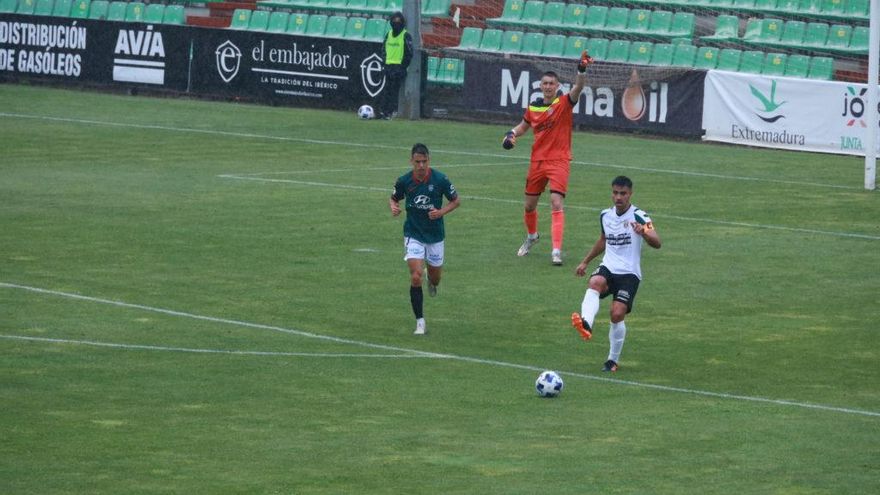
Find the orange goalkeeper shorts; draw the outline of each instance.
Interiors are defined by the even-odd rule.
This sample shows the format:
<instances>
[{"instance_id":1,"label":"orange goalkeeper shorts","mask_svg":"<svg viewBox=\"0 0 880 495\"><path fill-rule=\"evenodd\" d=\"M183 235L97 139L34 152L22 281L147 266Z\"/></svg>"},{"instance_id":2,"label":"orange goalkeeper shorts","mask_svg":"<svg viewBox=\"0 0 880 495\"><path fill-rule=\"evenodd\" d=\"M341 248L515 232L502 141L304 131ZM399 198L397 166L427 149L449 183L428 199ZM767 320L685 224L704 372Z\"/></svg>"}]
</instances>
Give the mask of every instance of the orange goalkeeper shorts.
<instances>
[{"instance_id":1,"label":"orange goalkeeper shorts","mask_svg":"<svg viewBox=\"0 0 880 495\"><path fill-rule=\"evenodd\" d=\"M565 195L567 191L567 187L570 173L570 161L566 159L559 160L546 160L532 161L526 179L525 194L530 195L539 195L543 193L549 183L550 191Z\"/></svg>"}]
</instances>

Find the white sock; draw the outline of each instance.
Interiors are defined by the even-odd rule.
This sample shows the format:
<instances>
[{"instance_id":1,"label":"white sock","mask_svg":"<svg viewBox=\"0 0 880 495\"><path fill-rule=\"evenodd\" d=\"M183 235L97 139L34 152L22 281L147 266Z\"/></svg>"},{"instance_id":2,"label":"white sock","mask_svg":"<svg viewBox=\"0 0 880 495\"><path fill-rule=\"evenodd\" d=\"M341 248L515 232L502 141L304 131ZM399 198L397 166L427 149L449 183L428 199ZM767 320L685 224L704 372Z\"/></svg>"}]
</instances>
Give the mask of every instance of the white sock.
<instances>
[{"instance_id":1,"label":"white sock","mask_svg":"<svg viewBox=\"0 0 880 495\"><path fill-rule=\"evenodd\" d=\"M527 236L530 240L534 240L538 238L538 234L537 232L533 234L529 233L528 232Z\"/></svg>"},{"instance_id":2,"label":"white sock","mask_svg":"<svg viewBox=\"0 0 880 495\"><path fill-rule=\"evenodd\" d=\"M625 321L611 324L609 333L610 349L608 359L618 362L623 347L626 334L626 330Z\"/></svg>"},{"instance_id":3,"label":"white sock","mask_svg":"<svg viewBox=\"0 0 880 495\"><path fill-rule=\"evenodd\" d=\"M587 289L582 303L581 312L581 316L587 323L592 330L595 318L595 317L598 312L600 304L600 295L598 291L591 289Z\"/></svg>"}]
</instances>

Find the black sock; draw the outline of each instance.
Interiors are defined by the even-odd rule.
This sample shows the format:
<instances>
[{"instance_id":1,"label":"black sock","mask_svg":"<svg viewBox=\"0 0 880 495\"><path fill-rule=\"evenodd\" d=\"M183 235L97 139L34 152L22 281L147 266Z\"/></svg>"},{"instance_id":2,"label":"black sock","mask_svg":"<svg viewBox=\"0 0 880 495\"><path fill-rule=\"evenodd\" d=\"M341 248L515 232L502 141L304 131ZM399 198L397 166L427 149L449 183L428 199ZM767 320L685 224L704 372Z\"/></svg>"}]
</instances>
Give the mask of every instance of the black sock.
<instances>
[{"instance_id":1,"label":"black sock","mask_svg":"<svg viewBox=\"0 0 880 495\"><path fill-rule=\"evenodd\" d=\"M410 296L412 308L416 318L418 319L423 318L423 291L421 286L415 287L410 286Z\"/></svg>"}]
</instances>

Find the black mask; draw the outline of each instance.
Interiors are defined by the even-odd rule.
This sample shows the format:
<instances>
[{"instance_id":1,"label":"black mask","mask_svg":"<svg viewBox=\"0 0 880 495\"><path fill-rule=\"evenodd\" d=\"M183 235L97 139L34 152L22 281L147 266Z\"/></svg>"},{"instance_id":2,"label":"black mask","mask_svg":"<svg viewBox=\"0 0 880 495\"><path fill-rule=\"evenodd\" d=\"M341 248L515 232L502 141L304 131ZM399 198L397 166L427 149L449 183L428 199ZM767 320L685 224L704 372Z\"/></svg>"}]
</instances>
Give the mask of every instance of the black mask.
<instances>
[{"instance_id":1,"label":"black mask","mask_svg":"<svg viewBox=\"0 0 880 495\"><path fill-rule=\"evenodd\" d=\"M395 19L391 21L391 27L394 34L396 36L400 34L404 27L404 25L403 21L398 19Z\"/></svg>"}]
</instances>

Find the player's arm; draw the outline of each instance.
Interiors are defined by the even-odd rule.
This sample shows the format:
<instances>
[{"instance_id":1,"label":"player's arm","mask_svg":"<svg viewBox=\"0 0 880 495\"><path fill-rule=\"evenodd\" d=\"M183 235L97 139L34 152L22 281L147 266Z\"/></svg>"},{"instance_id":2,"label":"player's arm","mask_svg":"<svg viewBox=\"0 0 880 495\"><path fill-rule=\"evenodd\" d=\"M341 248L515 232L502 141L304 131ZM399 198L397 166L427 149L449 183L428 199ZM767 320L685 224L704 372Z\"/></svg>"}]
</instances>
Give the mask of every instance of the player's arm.
<instances>
[{"instance_id":1,"label":"player's arm","mask_svg":"<svg viewBox=\"0 0 880 495\"><path fill-rule=\"evenodd\" d=\"M571 104L576 104L579 99L581 93L586 85L586 68L593 62L593 58L589 56L587 51L585 49L578 61L578 67L574 85L569 93Z\"/></svg>"},{"instance_id":2,"label":"player's arm","mask_svg":"<svg viewBox=\"0 0 880 495\"><path fill-rule=\"evenodd\" d=\"M577 266L575 272L577 276L584 276L586 273L587 267L591 261L605 251L606 239L603 232L581 263Z\"/></svg>"},{"instance_id":3,"label":"player's arm","mask_svg":"<svg viewBox=\"0 0 880 495\"><path fill-rule=\"evenodd\" d=\"M503 142L503 147L506 149L510 149L515 146L517 137L525 134L530 127L529 123L523 119L519 124L506 133Z\"/></svg>"},{"instance_id":4,"label":"player's arm","mask_svg":"<svg viewBox=\"0 0 880 495\"><path fill-rule=\"evenodd\" d=\"M399 194L403 189L401 184L399 182L395 184L392 194L389 199L389 206L392 216L398 216L401 212L401 208L399 204L400 200L404 199L405 195Z\"/></svg>"},{"instance_id":5,"label":"player's arm","mask_svg":"<svg viewBox=\"0 0 880 495\"><path fill-rule=\"evenodd\" d=\"M661 249L661 241L659 235L654 227L652 222L648 221L645 225L634 221L633 229L636 234L641 236L646 242L650 246L655 249Z\"/></svg>"},{"instance_id":6,"label":"player's arm","mask_svg":"<svg viewBox=\"0 0 880 495\"><path fill-rule=\"evenodd\" d=\"M428 212L429 219L435 220L444 216L459 207L460 203L459 196L455 196L455 198L447 202L448 203L439 209L433 209Z\"/></svg>"}]
</instances>

